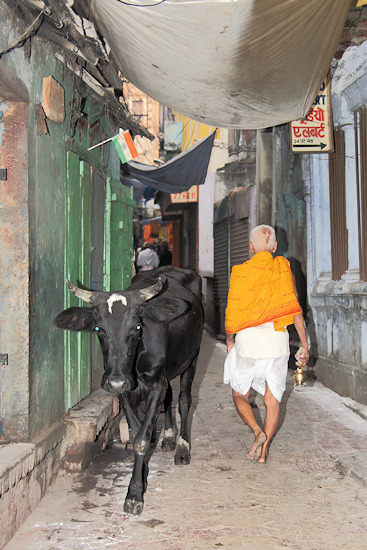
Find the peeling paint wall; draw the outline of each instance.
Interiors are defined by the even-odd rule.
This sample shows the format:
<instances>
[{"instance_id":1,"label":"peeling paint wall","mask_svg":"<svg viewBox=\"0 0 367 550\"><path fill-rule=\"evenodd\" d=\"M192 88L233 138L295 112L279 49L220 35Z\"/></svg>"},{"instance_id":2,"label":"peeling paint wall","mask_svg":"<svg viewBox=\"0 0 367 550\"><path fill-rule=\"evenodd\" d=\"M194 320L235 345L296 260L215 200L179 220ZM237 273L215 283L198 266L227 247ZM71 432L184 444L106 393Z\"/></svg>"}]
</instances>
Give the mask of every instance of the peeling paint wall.
<instances>
[{"instance_id":1,"label":"peeling paint wall","mask_svg":"<svg viewBox=\"0 0 367 550\"><path fill-rule=\"evenodd\" d=\"M64 396L64 332L53 326L52 319L64 308L65 282L66 157L68 139L83 152L91 145L118 132L118 126L104 99L94 94L72 69L72 57L64 62L57 47L33 36L31 43L31 55L26 57L21 47L0 58L0 76L5 73L15 82L19 82L19 97L10 90L9 95L20 101L14 102L5 101L0 107L0 168L7 168L8 181L0 181L0 324L0 354L8 354L9 364L0 366L1 372L1 441L31 439L61 417L65 411ZM47 118L39 123L43 78L51 75L65 89L65 119L61 124ZM112 143L91 151L89 164L97 166L101 175L119 179L120 161ZM0 5L0 46L5 47L17 33ZM2 80L1 93L6 89L6 80ZM47 126L44 132L39 131L45 122ZM28 103L19 100L28 96Z\"/></svg>"},{"instance_id":2,"label":"peeling paint wall","mask_svg":"<svg viewBox=\"0 0 367 550\"><path fill-rule=\"evenodd\" d=\"M257 139L257 224L266 223L276 228L278 245L276 255L282 255L290 261L292 271L295 277L301 306L305 315L308 313L307 298L307 250L306 227L306 204L305 200L306 190L304 185L302 155L293 154L290 147L289 124L274 127L271 131L259 131Z\"/></svg>"},{"instance_id":3,"label":"peeling paint wall","mask_svg":"<svg viewBox=\"0 0 367 550\"><path fill-rule=\"evenodd\" d=\"M1 366L1 420L0 433L13 433L15 438L28 438L28 428L29 387L28 376L28 334L29 330L28 301L29 282L28 277L28 245L29 223L28 211L27 138L27 105L23 103L1 103L0 107L1 119L0 167L7 170L7 181L0 181L0 305L0 353L8 355L8 365Z\"/></svg>"},{"instance_id":4,"label":"peeling paint wall","mask_svg":"<svg viewBox=\"0 0 367 550\"><path fill-rule=\"evenodd\" d=\"M301 307L306 318L308 312L307 299L307 254L305 189L302 168L302 155L293 153L290 147L289 124L273 128L273 192L271 225L276 228L278 245L276 255L281 255L287 258L290 262L291 269L295 277L299 300Z\"/></svg>"},{"instance_id":5,"label":"peeling paint wall","mask_svg":"<svg viewBox=\"0 0 367 550\"><path fill-rule=\"evenodd\" d=\"M198 272L203 277L213 277L214 273L214 248L213 225L213 207L216 184L218 177L217 170L225 165L228 160L228 130L221 129L217 134L210 159L205 184L199 186L198 217Z\"/></svg>"}]
</instances>

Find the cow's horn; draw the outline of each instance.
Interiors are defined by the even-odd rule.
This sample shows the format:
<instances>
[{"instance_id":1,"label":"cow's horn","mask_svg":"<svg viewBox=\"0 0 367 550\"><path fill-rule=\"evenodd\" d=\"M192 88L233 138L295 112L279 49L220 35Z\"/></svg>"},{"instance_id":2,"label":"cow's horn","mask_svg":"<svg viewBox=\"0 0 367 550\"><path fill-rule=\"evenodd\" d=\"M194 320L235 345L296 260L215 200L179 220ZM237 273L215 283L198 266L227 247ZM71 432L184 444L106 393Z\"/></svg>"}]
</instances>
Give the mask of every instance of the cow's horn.
<instances>
[{"instance_id":1,"label":"cow's horn","mask_svg":"<svg viewBox=\"0 0 367 550\"><path fill-rule=\"evenodd\" d=\"M163 287L163 283L161 277L159 277L158 282L153 285L149 287L142 289L140 289L140 294L144 296L146 301L152 298L158 294L162 288Z\"/></svg>"},{"instance_id":2,"label":"cow's horn","mask_svg":"<svg viewBox=\"0 0 367 550\"><path fill-rule=\"evenodd\" d=\"M69 291L75 295L78 298L84 301L89 303L91 302L91 298L94 293L94 292L81 289L75 286L67 279L66 280L66 281Z\"/></svg>"}]
</instances>

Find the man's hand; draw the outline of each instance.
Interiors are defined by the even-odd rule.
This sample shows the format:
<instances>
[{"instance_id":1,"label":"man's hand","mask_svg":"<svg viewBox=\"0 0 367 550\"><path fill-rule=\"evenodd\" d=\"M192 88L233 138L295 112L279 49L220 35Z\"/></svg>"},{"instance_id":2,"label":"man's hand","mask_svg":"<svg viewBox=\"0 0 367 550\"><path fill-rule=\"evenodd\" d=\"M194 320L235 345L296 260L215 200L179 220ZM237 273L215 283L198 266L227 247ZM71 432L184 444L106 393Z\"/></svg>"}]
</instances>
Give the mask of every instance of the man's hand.
<instances>
[{"instance_id":1,"label":"man's hand","mask_svg":"<svg viewBox=\"0 0 367 550\"><path fill-rule=\"evenodd\" d=\"M299 357L299 361L304 367L309 359L309 355L307 338L306 333L303 315L299 314L294 316L294 325L296 329L300 339L301 346L303 350L303 357Z\"/></svg>"},{"instance_id":2,"label":"man's hand","mask_svg":"<svg viewBox=\"0 0 367 550\"><path fill-rule=\"evenodd\" d=\"M308 345L306 348L302 345L302 353L298 356L296 364L300 364L304 367L307 363L309 359Z\"/></svg>"},{"instance_id":3,"label":"man's hand","mask_svg":"<svg viewBox=\"0 0 367 550\"><path fill-rule=\"evenodd\" d=\"M229 353L235 344L235 339L234 334L230 334L226 333L227 355Z\"/></svg>"}]
</instances>

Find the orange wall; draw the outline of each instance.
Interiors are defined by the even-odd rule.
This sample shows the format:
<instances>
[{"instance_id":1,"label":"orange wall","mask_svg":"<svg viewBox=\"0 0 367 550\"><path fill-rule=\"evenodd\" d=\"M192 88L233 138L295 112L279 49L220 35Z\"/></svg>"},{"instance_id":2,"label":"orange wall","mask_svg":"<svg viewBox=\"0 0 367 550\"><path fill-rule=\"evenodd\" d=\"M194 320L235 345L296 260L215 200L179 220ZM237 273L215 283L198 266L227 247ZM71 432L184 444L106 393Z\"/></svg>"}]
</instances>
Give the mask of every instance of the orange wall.
<instances>
[{"instance_id":1,"label":"orange wall","mask_svg":"<svg viewBox=\"0 0 367 550\"><path fill-rule=\"evenodd\" d=\"M131 114L136 116L140 124L147 128L150 133L156 137L153 141L140 136L134 137L134 143L139 155L136 160L145 164L153 164L155 159L159 157L159 141L157 137L159 130L159 103L148 96L129 82L124 82L124 96Z\"/></svg>"}]
</instances>

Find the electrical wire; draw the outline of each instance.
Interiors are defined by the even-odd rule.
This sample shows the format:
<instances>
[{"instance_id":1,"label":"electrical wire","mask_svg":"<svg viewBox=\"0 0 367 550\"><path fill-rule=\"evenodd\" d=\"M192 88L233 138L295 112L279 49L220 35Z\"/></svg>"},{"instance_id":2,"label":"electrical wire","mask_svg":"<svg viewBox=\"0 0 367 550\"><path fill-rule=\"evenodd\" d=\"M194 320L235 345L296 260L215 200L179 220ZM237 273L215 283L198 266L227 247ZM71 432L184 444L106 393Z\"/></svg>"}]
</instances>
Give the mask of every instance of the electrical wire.
<instances>
[{"instance_id":1,"label":"electrical wire","mask_svg":"<svg viewBox=\"0 0 367 550\"><path fill-rule=\"evenodd\" d=\"M194 125L191 135L189 139L189 146L190 148L191 144L194 133L196 130L197 121L194 121Z\"/></svg>"},{"instance_id":2,"label":"electrical wire","mask_svg":"<svg viewBox=\"0 0 367 550\"><path fill-rule=\"evenodd\" d=\"M167 0L161 0L157 2L150 4L136 4L127 2L124 0L116 0L120 3L124 4L128 6L141 7L153 7L158 5L166 1Z\"/></svg>"},{"instance_id":3,"label":"electrical wire","mask_svg":"<svg viewBox=\"0 0 367 550\"><path fill-rule=\"evenodd\" d=\"M35 34L42 23L42 18L45 13L49 10L45 8L40 11L40 12L36 18L21 36L16 39L8 46L2 50L0 50L0 59L2 55L14 49L24 42L33 35ZM37 26L37 22L41 19L40 23Z\"/></svg>"}]
</instances>

